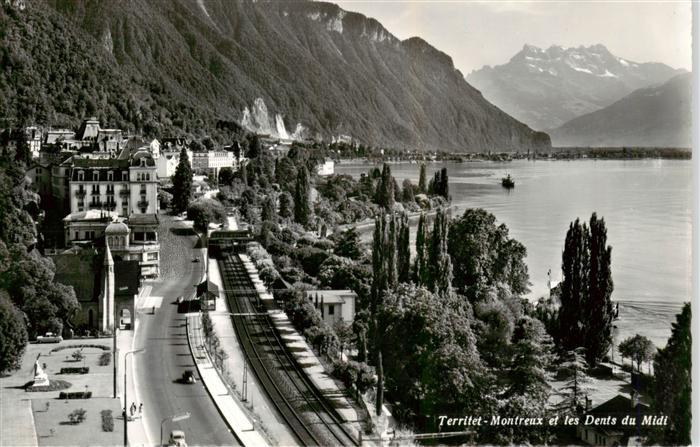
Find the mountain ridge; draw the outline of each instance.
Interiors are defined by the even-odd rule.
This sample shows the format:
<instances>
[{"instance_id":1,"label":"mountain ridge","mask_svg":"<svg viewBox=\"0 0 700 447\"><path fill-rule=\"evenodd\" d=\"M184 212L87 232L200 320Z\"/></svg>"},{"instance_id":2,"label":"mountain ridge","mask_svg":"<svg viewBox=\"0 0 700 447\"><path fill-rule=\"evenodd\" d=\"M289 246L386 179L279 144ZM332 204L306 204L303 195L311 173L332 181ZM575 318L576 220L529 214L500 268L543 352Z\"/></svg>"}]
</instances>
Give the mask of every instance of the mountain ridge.
<instances>
[{"instance_id":1,"label":"mountain ridge","mask_svg":"<svg viewBox=\"0 0 700 447\"><path fill-rule=\"evenodd\" d=\"M685 73L676 76L663 83L636 90L606 108L578 117L551 132L553 143L557 146L580 146L603 147L619 146L688 148L692 147L691 132L692 73Z\"/></svg>"},{"instance_id":2,"label":"mountain ridge","mask_svg":"<svg viewBox=\"0 0 700 447\"><path fill-rule=\"evenodd\" d=\"M685 71L674 69L663 64L654 62L638 63L613 55L602 43L589 46L567 47L552 45L546 50L526 43L521 50L510 58L507 63L494 66L486 66L471 72L466 79L483 93L485 97L511 115L537 129L546 131L555 128L576 117L606 107L636 89L663 82Z\"/></svg>"},{"instance_id":3,"label":"mountain ridge","mask_svg":"<svg viewBox=\"0 0 700 447\"><path fill-rule=\"evenodd\" d=\"M67 0L38 0L20 14L33 15L31 8L48 9L34 15L48 16L65 30L63 46L85 46L90 58L98 59L118 82L128 81L131 91L124 96L135 105L113 105L123 100L103 94L94 107L107 109L105 120L152 131L198 133L197 125L210 130L217 121L242 123L246 109L254 130L328 140L342 134L373 145L463 151L508 150L550 147L549 137L522 124L485 100L479 91L466 82L449 57L420 38L397 39L377 21L328 3L313 2L269 3L229 2L222 0L152 2L141 0L108 3ZM38 67L54 58L39 51L37 56L25 51L22 56ZM5 20L13 33L30 32L15 21ZM58 109L53 98L46 94L48 114ZM40 91L53 90L40 78L34 87ZM45 29L42 34L29 36L49 45ZM8 82L10 92L23 88ZM61 113L62 120L71 120L68 113ZM119 86L108 86L104 89L119 91Z\"/></svg>"}]
</instances>

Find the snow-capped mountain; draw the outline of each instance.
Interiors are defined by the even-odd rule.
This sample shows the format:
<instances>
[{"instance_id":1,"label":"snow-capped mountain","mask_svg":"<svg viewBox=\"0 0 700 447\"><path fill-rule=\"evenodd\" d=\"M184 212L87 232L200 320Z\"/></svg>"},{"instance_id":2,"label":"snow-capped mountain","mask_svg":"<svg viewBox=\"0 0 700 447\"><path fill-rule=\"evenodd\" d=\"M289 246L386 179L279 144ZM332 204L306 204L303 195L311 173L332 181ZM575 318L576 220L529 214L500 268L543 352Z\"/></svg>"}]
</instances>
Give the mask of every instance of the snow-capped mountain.
<instances>
[{"instance_id":1,"label":"snow-capped mountain","mask_svg":"<svg viewBox=\"0 0 700 447\"><path fill-rule=\"evenodd\" d=\"M574 118L610 105L636 89L666 81L672 77L684 72L660 63L638 63L613 55L601 44L588 47L565 48L558 46L542 49L528 44L505 64L493 67L486 66L468 75L467 81L483 92L484 97L506 112L536 129L542 130L553 129Z\"/></svg>"}]
</instances>

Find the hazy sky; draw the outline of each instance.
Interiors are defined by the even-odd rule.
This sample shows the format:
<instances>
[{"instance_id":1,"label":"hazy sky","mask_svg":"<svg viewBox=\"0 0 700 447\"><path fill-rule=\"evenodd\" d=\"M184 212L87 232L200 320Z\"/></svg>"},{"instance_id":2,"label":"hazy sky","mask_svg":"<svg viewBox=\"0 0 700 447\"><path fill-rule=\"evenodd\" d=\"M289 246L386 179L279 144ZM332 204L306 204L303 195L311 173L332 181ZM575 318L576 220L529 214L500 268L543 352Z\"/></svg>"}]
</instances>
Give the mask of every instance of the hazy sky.
<instances>
[{"instance_id":1,"label":"hazy sky","mask_svg":"<svg viewBox=\"0 0 700 447\"><path fill-rule=\"evenodd\" d=\"M517 2L495 1L482 2L472 1L384 1L348 0L336 2L344 9L359 12L378 20L393 34L401 39L417 35L452 57L456 67L465 75L485 65L499 65L505 63L527 43L544 48L554 45L567 47L602 43L615 55L637 62L663 62L675 68L691 69L691 1L685 1L557 1Z\"/></svg>"}]
</instances>

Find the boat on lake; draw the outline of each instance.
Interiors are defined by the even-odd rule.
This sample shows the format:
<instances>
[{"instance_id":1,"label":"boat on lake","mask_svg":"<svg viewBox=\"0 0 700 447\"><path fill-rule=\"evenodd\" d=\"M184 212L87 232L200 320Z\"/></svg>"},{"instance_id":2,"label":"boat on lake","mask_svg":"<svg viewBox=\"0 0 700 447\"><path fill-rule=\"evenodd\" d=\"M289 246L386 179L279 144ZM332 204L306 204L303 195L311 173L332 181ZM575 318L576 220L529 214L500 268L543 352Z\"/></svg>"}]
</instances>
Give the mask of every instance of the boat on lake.
<instances>
[{"instance_id":1,"label":"boat on lake","mask_svg":"<svg viewBox=\"0 0 700 447\"><path fill-rule=\"evenodd\" d=\"M515 184L515 183L510 174L507 174L506 177L502 177L502 186L508 189L510 189L514 188Z\"/></svg>"}]
</instances>

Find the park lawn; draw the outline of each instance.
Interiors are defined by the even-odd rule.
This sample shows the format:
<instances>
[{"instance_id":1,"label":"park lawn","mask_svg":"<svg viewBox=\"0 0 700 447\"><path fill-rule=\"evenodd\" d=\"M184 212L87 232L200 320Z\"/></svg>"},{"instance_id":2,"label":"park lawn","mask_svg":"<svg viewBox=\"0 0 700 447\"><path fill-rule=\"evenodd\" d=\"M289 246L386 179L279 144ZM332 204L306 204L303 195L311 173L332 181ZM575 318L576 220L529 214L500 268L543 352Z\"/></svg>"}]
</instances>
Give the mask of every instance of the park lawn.
<instances>
[{"instance_id":1,"label":"park lawn","mask_svg":"<svg viewBox=\"0 0 700 447\"><path fill-rule=\"evenodd\" d=\"M69 400L47 399L32 399L32 410L35 421L39 446L73 446L77 445L106 446L120 445L123 441L123 423L119 400L105 397L87 399L73 399ZM103 432L101 410L112 410L114 425L114 432ZM82 423L72 424L69 419L69 414L79 408L86 410L86 418Z\"/></svg>"}]
</instances>

